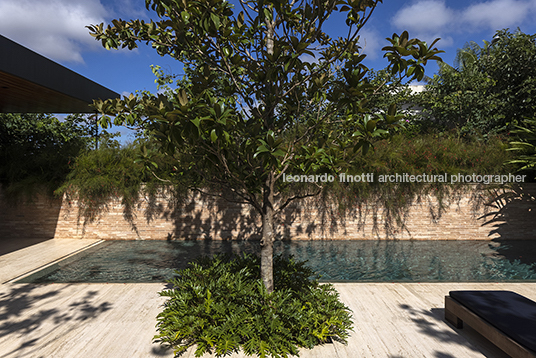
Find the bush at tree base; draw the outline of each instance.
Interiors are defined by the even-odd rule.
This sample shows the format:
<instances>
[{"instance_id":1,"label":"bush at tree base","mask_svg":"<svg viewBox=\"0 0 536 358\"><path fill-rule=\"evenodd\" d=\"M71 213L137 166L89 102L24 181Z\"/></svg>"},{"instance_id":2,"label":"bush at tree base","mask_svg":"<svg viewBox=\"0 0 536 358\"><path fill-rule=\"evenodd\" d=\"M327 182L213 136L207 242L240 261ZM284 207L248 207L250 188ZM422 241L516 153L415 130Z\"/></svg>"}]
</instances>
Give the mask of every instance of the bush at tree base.
<instances>
[{"instance_id":1,"label":"bush at tree base","mask_svg":"<svg viewBox=\"0 0 536 358\"><path fill-rule=\"evenodd\" d=\"M192 263L191 267L177 272L178 276L171 281L172 289L162 291L160 295L171 298L165 303L164 309L157 317L159 334L154 337L156 341L173 348L175 355L179 356L192 346L196 345L196 356L214 352L218 357L242 350L245 354L263 357L286 357L297 354L300 347L311 348L332 339L345 343L352 328L350 309L338 300L338 294L331 284L320 284L311 269L302 262L296 261L291 257L287 259L280 256L274 257L274 273L275 291L268 294L260 278L260 257L247 255L233 259L229 256L218 255L212 258L203 257Z\"/></svg>"}]
</instances>

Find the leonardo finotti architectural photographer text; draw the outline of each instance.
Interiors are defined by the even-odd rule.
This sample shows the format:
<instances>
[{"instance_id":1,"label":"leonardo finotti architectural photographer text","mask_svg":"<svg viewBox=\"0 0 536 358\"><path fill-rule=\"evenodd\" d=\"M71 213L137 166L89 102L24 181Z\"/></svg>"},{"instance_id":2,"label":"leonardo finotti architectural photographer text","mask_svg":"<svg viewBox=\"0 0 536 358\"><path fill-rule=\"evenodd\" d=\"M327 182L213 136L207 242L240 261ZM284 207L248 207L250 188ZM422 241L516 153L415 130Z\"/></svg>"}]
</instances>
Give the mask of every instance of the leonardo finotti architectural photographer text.
<instances>
[{"instance_id":1,"label":"leonardo finotti architectural photographer text","mask_svg":"<svg viewBox=\"0 0 536 358\"><path fill-rule=\"evenodd\" d=\"M322 183L333 182L337 179L340 183L364 182L395 183L448 183L452 184L461 183L493 184L516 183L520 183L525 182L526 175L520 175L508 174L496 175L488 174L484 175L476 174L469 175L459 174L454 174L450 175L446 173L442 174L422 174L416 175L405 173L375 175L374 173L364 173L357 175L351 175L344 173L336 175L324 173L319 175L289 175L283 174L283 182L290 182L313 183Z\"/></svg>"}]
</instances>

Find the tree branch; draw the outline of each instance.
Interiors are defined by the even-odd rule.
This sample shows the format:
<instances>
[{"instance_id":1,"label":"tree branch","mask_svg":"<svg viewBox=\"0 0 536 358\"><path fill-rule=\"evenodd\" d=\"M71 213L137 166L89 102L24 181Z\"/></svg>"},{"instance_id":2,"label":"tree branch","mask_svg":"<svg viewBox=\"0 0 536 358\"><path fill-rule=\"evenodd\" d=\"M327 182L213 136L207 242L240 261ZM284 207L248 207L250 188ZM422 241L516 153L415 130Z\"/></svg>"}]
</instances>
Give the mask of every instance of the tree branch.
<instances>
[{"instance_id":1,"label":"tree branch","mask_svg":"<svg viewBox=\"0 0 536 358\"><path fill-rule=\"evenodd\" d=\"M296 200L304 199L305 198L312 197L316 196L320 194L322 190L320 187L316 193L300 195L296 195L291 197L286 200L284 204L280 206L276 211L275 209L274 215L278 214L293 201Z\"/></svg>"}]
</instances>

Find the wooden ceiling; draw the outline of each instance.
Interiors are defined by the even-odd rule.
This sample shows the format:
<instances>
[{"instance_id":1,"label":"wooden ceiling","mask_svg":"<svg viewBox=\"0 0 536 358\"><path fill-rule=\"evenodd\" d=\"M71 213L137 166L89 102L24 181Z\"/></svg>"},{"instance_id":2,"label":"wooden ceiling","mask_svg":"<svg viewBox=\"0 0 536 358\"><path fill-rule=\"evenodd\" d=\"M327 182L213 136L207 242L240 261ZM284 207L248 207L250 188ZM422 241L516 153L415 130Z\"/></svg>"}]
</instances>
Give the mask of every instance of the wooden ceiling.
<instances>
[{"instance_id":1,"label":"wooden ceiling","mask_svg":"<svg viewBox=\"0 0 536 358\"><path fill-rule=\"evenodd\" d=\"M0 35L0 113L90 113L94 111L89 105L96 99L119 98L118 94L64 67L10 40Z\"/></svg>"},{"instance_id":2,"label":"wooden ceiling","mask_svg":"<svg viewBox=\"0 0 536 358\"><path fill-rule=\"evenodd\" d=\"M69 96L69 95L59 92L9 74L4 72L0 72L0 113L88 113L93 111L86 102Z\"/></svg>"}]
</instances>

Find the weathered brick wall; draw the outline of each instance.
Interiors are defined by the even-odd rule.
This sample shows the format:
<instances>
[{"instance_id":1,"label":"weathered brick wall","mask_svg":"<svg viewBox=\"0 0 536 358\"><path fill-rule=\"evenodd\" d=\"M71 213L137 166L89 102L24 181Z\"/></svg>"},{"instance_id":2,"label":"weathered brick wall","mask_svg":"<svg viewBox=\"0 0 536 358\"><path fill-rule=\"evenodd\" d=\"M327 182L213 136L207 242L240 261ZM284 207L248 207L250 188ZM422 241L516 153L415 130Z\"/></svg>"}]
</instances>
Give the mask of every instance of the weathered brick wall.
<instances>
[{"instance_id":1,"label":"weathered brick wall","mask_svg":"<svg viewBox=\"0 0 536 358\"><path fill-rule=\"evenodd\" d=\"M474 187L467 191L439 202L434 196L426 196L414 201L406 209L400 221L395 220L390 212L373 201L361 203L360 207L344 214L340 213L337 205L322 205L318 199L305 200L289 206L276 226L277 236L284 239L327 239L331 240L348 239L484 240L497 239L522 239L536 237L535 203L536 185L527 185L510 193L508 197L500 199L505 190L499 190L493 193ZM111 202L98 219L92 222L86 222L79 215L76 202L63 201L55 234L56 238L146 239L187 239L191 240L210 239L250 239L259 237L259 219L250 208L194 193L182 203L176 203L164 195L141 200L133 210L125 211L120 202Z\"/></svg>"},{"instance_id":2,"label":"weathered brick wall","mask_svg":"<svg viewBox=\"0 0 536 358\"><path fill-rule=\"evenodd\" d=\"M0 186L0 239L22 238L43 239L49 239L54 237L58 222L58 218L62 204L62 200L55 200L42 195L38 195L30 200L21 200L14 202L6 198Z\"/></svg>"}]
</instances>

